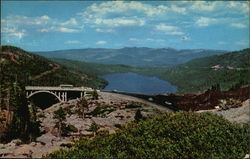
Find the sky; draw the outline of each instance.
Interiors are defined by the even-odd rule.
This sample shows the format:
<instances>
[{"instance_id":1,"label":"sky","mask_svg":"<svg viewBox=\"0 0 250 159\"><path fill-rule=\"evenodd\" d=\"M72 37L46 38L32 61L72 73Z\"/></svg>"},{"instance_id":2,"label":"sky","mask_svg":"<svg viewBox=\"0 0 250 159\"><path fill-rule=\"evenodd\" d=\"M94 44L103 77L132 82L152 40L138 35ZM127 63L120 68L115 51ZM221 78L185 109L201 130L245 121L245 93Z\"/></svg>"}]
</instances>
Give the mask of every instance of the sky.
<instances>
[{"instance_id":1,"label":"sky","mask_svg":"<svg viewBox=\"0 0 250 159\"><path fill-rule=\"evenodd\" d=\"M29 51L45 51L69 49L90 48L112 48L135 47L166 48L185 49L213 49L233 51L243 49L249 47L249 2L245 1L1 1L1 45L12 45L17 46Z\"/></svg>"}]
</instances>

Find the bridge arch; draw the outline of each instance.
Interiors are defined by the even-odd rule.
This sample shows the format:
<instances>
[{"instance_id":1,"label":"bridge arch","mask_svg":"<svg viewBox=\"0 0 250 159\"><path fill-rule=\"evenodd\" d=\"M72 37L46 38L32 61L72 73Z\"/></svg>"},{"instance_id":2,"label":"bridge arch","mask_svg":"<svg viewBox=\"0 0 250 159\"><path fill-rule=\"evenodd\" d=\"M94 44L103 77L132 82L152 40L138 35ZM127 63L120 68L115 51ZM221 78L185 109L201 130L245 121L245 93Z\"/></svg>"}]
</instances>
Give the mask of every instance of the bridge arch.
<instances>
[{"instance_id":1,"label":"bridge arch","mask_svg":"<svg viewBox=\"0 0 250 159\"><path fill-rule=\"evenodd\" d=\"M40 93L47 93L51 94L56 97L59 101L60 103L62 101L59 96L54 93L50 91L36 91L32 93L27 96L28 99L34 95Z\"/></svg>"}]
</instances>

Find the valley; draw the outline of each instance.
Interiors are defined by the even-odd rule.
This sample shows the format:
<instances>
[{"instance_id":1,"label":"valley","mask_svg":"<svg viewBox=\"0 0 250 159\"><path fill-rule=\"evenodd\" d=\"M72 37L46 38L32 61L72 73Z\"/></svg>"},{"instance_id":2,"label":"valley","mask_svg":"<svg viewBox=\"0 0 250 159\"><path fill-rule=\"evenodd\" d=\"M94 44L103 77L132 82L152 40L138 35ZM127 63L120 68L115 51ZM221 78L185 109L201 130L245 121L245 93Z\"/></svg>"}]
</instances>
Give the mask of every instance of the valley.
<instances>
[{"instance_id":1,"label":"valley","mask_svg":"<svg viewBox=\"0 0 250 159\"><path fill-rule=\"evenodd\" d=\"M192 60L186 63L171 67L167 66L153 66L149 67L121 65L92 63L84 62L62 59L50 59L58 63L74 69L94 75L99 76L107 74L122 73L132 72L137 73L142 75L153 76L166 81L170 83L178 88L177 93L201 93L205 91L215 85L219 84L221 90L227 90L238 85L246 85L250 83L248 76L250 68L250 48L242 50L231 52L226 53L222 55L216 55L208 57L200 58ZM217 70L215 66L220 66Z\"/></svg>"}]
</instances>

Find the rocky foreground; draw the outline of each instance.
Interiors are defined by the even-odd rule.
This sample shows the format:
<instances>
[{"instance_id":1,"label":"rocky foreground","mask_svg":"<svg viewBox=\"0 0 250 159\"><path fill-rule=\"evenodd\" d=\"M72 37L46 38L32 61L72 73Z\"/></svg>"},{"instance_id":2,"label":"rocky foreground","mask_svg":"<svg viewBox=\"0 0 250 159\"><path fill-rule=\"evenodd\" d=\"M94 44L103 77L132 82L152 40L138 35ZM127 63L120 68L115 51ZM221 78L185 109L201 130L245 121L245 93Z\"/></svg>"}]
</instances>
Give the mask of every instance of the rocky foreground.
<instances>
[{"instance_id":1,"label":"rocky foreground","mask_svg":"<svg viewBox=\"0 0 250 159\"><path fill-rule=\"evenodd\" d=\"M36 139L37 140L28 144L24 144L19 140L13 140L7 144L0 144L0 157L5 158L39 158L45 155L61 148L67 149L77 138L82 137L88 138L93 137L94 133L88 130L93 122L100 126L99 132L104 131L110 134L115 133L119 126L128 122L135 120L135 114L140 109L142 116L148 116L171 110L165 107L134 97L112 93L100 92L99 100L94 100L90 97L86 97L89 106L87 111L85 117L79 116L77 105L78 100L72 100L65 103L58 103L44 110L39 110L38 115L39 119L41 122L41 131L44 133ZM250 122L249 115L250 117L250 99L247 99L240 107L227 109L227 110L218 109L208 110L211 112L222 116L232 122L241 123L245 123ZM56 119L53 118L53 113L61 107L67 111L65 123L73 126L76 130L63 137L58 136L58 129L56 126ZM107 109L101 113L93 115L93 113L98 106ZM207 112L207 111L197 111L198 113Z\"/></svg>"},{"instance_id":2,"label":"rocky foreground","mask_svg":"<svg viewBox=\"0 0 250 159\"><path fill-rule=\"evenodd\" d=\"M27 157L37 158L41 157L58 149L63 148L67 148L72 142L74 140L80 137L84 137L88 138L93 136L93 132L89 131L88 130L93 122L97 124L101 127L98 131L104 131L110 134L114 133L118 126L119 126L135 119L135 114L137 110L140 110L143 116L147 116L167 111L172 111L167 108L141 99L124 95L116 94L112 93L100 92L99 95L100 95L98 100L94 100L90 97L86 97L89 107L84 118L80 116L78 112L77 105L78 100L73 100L63 103L59 103L52 106L44 110L39 109L38 116L41 123L41 131L44 133L36 139L37 140L28 144L23 144L19 139L13 140L7 144L0 144L0 157L5 158L29 158ZM61 107L67 111L65 123L73 126L77 129L73 132L70 132L67 136L61 137L58 134L58 129L56 126L56 121L53 117L53 113ZM103 107L107 110L100 114L96 115L90 115L98 106Z\"/></svg>"}]
</instances>

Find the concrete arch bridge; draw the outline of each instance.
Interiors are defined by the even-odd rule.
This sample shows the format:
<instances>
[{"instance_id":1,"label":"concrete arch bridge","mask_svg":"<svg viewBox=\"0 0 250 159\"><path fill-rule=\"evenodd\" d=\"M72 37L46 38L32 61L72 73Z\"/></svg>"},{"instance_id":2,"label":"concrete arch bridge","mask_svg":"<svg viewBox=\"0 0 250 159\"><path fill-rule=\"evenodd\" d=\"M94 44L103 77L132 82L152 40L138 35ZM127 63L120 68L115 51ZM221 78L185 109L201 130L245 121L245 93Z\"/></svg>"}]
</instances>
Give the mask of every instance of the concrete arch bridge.
<instances>
[{"instance_id":1,"label":"concrete arch bridge","mask_svg":"<svg viewBox=\"0 0 250 159\"><path fill-rule=\"evenodd\" d=\"M37 96L40 96L33 100L36 100L36 102L45 102L50 103L49 99L50 100L57 100L57 102L53 102L52 104L54 104L60 102L65 102L71 99L75 99L80 98L86 95L86 92L91 91L93 91L93 89L84 87L72 87L74 86L66 87L58 86L58 87L40 86L27 86L25 87L26 93L26 98L29 100L31 100ZM46 96L50 96L50 98L44 99L41 97L41 95ZM49 107L49 104L46 105L48 106L41 106L44 107Z\"/></svg>"},{"instance_id":2,"label":"concrete arch bridge","mask_svg":"<svg viewBox=\"0 0 250 159\"><path fill-rule=\"evenodd\" d=\"M79 94L78 95L78 97L82 97L85 96L86 92L89 91L93 91L93 89L92 88L82 87L57 87L39 86L27 86L25 87L26 93L26 98L29 98L36 94L41 93L48 93L53 95L61 102L68 101L68 94L73 93Z\"/></svg>"}]
</instances>

